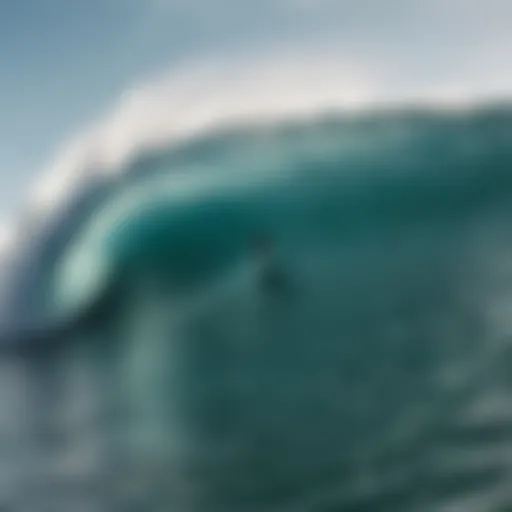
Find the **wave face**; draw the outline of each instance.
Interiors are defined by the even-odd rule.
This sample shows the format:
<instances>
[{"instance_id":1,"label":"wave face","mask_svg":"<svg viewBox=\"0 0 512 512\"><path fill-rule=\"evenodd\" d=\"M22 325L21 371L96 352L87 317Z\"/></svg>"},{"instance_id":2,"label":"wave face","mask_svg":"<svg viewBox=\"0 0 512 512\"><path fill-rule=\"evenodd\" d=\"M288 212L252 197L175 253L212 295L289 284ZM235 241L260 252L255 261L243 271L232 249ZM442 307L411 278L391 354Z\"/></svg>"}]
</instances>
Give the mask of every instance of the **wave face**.
<instances>
[{"instance_id":1,"label":"wave face","mask_svg":"<svg viewBox=\"0 0 512 512\"><path fill-rule=\"evenodd\" d=\"M2 496L26 511L32 502L48 503L52 510L76 510L77 504L109 510L229 511L390 510L505 510L510 504L512 425L510 409L512 274L512 111L501 108L459 113L419 111L384 112L350 117L335 116L213 133L181 145L143 155L115 180L87 187L33 254L30 278L12 292L18 303L31 304L25 313L40 321L65 317L110 294L100 320L66 332L65 344L28 345L23 358L2 359L2 410L7 410L4 447L20 435L28 453L16 453L16 469L2 456ZM253 248L254 239L262 234L274 241L276 262L290 280L286 295L264 288Z\"/></svg>"}]
</instances>

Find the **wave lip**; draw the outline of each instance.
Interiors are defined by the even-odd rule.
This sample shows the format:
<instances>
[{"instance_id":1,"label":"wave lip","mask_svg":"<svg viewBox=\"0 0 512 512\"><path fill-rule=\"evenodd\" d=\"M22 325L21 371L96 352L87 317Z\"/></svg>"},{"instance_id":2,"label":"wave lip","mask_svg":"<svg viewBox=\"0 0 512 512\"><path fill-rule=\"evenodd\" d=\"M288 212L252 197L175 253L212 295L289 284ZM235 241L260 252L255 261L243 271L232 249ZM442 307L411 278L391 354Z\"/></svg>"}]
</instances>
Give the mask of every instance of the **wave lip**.
<instances>
[{"instance_id":1,"label":"wave lip","mask_svg":"<svg viewBox=\"0 0 512 512\"><path fill-rule=\"evenodd\" d=\"M44 170L29 195L26 216L38 219L53 215L91 179L111 179L125 169L142 153L191 139L205 133L213 133L226 126L265 124L294 119L317 116L323 112L344 112L365 109L394 107L414 103L444 108L466 108L490 97L485 88L465 86L430 87L418 85L409 88L399 87L390 79L380 75L377 66L357 64L354 59L338 51L304 52L300 57L285 51L273 56L249 55L230 61L219 59L174 70L168 75L132 88L123 94L113 109L102 119L64 147L52 164Z\"/></svg>"}]
</instances>

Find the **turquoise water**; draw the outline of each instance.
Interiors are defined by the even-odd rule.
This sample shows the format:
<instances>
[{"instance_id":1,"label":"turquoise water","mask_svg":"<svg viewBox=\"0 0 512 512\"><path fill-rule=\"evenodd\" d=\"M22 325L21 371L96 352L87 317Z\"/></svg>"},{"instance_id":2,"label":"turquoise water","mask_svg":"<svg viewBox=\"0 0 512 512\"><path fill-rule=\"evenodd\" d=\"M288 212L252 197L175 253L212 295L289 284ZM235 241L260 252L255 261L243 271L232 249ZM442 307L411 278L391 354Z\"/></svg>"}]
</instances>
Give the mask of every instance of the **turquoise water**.
<instances>
[{"instance_id":1,"label":"turquoise water","mask_svg":"<svg viewBox=\"0 0 512 512\"><path fill-rule=\"evenodd\" d=\"M109 295L101 317L66 333L64 343L54 344L44 336L15 359L7 354L2 361L3 449L0 496L16 510L33 510L34 503L48 505L45 510L89 510L266 511L507 510L510 499L511 418L509 414L512 251L510 221L512 214L512 116L503 110L467 113L393 112L345 119L341 116L209 134L176 147L140 156L117 181L84 192L80 208L67 212L36 255L41 263L31 275L30 301L17 289L17 304L31 303L23 314L48 325ZM262 233L273 239L276 260L291 282L289 294L273 294L262 289L251 241Z\"/></svg>"}]
</instances>

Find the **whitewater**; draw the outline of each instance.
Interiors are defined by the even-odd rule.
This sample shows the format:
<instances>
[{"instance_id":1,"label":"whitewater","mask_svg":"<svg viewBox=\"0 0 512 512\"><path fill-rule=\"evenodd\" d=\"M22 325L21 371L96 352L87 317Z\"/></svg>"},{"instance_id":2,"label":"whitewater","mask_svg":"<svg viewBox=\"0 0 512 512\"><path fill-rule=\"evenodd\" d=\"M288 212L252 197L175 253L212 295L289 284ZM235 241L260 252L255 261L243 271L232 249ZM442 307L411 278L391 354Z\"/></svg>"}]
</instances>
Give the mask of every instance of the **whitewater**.
<instances>
[{"instance_id":1,"label":"whitewater","mask_svg":"<svg viewBox=\"0 0 512 512\"><path fill-rule=\"evenodd\" d=\"M0 504L11 510L202 511L416 511L429 510L500 511L511 507L512 429L510 406L512 275L512 109L504 105L444 107L370 107L359 111L326 108L336 100L323 91L324 103L291 103L273 118L256 106L220 124L216 113L226 111L227 98L186 127L151 137L135 152L119 138L116 152L91 154L90 147L73 148L53 185L38 188L4 259L4 305L2 318ZM261 233L273 240L277 259L293 283L292 293L282 297L261 290L251 244ZM59 331L61 323L100 303L101 313ZM87 160L87 173L67 164Z\"/></svg>"}]
</instances>

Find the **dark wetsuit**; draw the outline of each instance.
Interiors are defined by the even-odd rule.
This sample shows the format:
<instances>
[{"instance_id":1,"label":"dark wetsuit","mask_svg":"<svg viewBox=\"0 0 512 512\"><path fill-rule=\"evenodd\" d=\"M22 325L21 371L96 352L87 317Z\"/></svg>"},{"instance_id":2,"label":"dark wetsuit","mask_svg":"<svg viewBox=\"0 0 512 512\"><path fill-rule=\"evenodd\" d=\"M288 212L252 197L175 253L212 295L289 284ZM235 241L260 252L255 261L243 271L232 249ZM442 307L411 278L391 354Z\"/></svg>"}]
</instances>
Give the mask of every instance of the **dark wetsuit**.
<instances>
[{"instance_id":1,"label":"dark wetsuit","mask_svg":"<svg viewBox=\"0 0 512 512\"><path fill-rule=\"evenodd\" d=\"M274 263L270 263L265 265L260 271L259 275L260 285L264 292L273 295L288 295L291 289L291 285L289 277L283 269L278 265Z\"/></svg>"}]
</instances>

